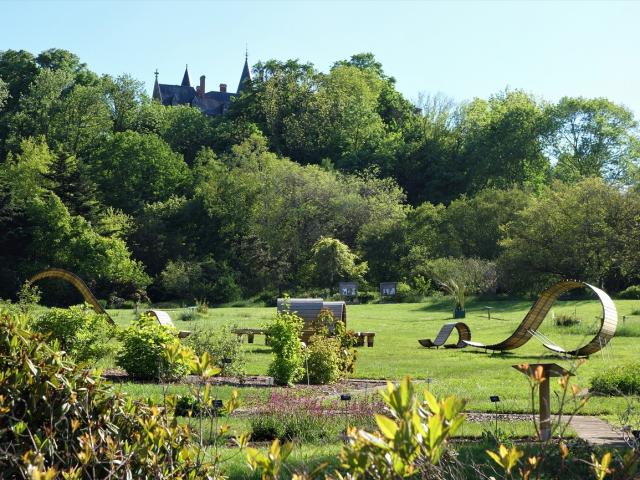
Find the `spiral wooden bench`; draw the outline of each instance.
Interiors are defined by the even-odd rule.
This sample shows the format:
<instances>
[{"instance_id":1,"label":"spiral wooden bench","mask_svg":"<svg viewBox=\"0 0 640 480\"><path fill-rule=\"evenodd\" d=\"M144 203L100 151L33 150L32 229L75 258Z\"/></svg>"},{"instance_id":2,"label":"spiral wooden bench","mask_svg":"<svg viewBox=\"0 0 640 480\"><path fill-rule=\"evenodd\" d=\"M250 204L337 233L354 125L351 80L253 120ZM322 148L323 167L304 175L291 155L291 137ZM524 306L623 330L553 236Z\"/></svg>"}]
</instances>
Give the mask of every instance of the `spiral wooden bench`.
<instances>
[{"instance_id":1,"label":"spiral wooden bench","mask_svg":"<svg viewBox=\"0 0 640 480\"><path fill-rule=\"evenodd\" d=\"M487 345L478 342L464 341L467 345L487 350L502 351L512 350L520 347L529 341L534 336L542 337L545 348L564 355L579 356L588 356L602 349L614 336L617 326L617 311L615 305L609 296L602 290L585 282L573 280L564 280L553 285L543 292L531 308L517 329L506 339L499 343ZM585 287L591 290L596 294L603 308L602 322L599 331L588 343L581 347L573 350L567 350L555 344L547 338L537 334L537 330L560 295L572 290Z\"/></svg>"},{"instance_id":2,"label":"spiral wooden bench","mask_svg":"<svg viewBox=\"0 0 640 480\"><path fill-rule=\"evenodd\" d=\"M471 334L470 329L464 322L453 322L443 325L435 340L425 339L421 339L417 341L424 347L429 348L444 346L444 348L464 348L468 345L464 341L471 341ZM445 344L445 343L455 328L458 333L458 342L454 344Z\"/></svg>"},{"instance_id":3,"label":"spiral wooden bench","mask_svg":"<svg viewBox=\"0 0 640 480\"><path fill-rule=\"evenodd\" d=\"M80 293L85 301L90 304L96 313L105 315L107 319L111 324L116 324L113 320L102 306L83 280L75 274L66 270L58 268L50 268L34 275L27 281L31 284L45 278L56 278L64 280L74 286Z\"/></svg>"}]
</instances>

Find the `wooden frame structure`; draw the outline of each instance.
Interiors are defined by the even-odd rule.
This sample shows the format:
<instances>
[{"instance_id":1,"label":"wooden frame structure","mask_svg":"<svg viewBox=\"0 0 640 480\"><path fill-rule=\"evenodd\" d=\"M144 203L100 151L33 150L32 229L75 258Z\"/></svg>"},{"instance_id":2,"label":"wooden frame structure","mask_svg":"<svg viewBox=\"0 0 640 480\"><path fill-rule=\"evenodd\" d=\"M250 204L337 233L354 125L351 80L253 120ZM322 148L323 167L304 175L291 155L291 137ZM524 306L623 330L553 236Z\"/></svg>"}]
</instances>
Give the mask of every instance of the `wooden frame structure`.
<instances>
[{"instance_id":1,"label":"wooden frame structure","mask_svg":"<svg viewBox=\"0 0 640 480\"><path fill-rule=\"evenodd\" d=\"M596 294L603 308L602 322L599 331L592 340L585 345L575 350L566 350L548 341L544 343L545 347L555 352L569 355L582 356L593 354L603 348L615 334L617 326L617 311L611 298L602 290L585 282L574 280L564 280L553 285L544 291L531 308L519 326L507 339L495 344L486 345L478 342L464 341L467 345L488 350L503 351L512 350L520 347L529 341L536 333L549 311L560 295L578 288L588 288Z\"/></svg>"},{"instance_id":2,"label":"wooden frame structure","mask_svg":"<svg viewBox=\"0 0 640 480\"><path fill-rule=\"evenodd\" d=\"M464 348L468 345L466 342L471 340L471 335L470 328L464 322L452 322L443 325L437 336L433 341L429 339L421 339L417 341L424 347L429 348L435 347L437 348L444 345L445 348ZM458 333L458 343L445 345L445 343L455 328Z\"/></svg>"},{"instance_id":3,"label":"wooden frame structure","mask_svg":"<svg viewBox=\"0 0 640 480\"><path fill-rule=\"evenodd\" d=\"M28 281L31 284L45 278L59 278L73 285L81 294L86 302L90 304L97 313L105 315L111 324L116 324L113 320L102 306L83 280L72 272L58 268L50 268L31 277Z\"/></svg>"}]
</instances>

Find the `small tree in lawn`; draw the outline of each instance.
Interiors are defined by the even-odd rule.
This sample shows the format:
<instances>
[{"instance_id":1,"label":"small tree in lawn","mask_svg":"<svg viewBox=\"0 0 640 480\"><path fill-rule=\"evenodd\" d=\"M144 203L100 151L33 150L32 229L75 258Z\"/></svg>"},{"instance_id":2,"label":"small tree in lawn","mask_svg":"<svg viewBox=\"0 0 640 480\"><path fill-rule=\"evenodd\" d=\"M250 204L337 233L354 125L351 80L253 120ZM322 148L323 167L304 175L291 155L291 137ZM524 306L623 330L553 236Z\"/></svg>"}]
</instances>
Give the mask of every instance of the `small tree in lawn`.
<instances>
[{"instance_id":1,"label":"small tree in lawn","mask_svg":"<svg viewBox=\"0 0 640 480\"><path fill-rule=\"evenodd\" d=\"M428 262L427 267L431 277L445 292L452 296L456 304L454 318L465 318L465 303L467 294L482 293L489 291L495 287L497 278L495 266L493 262L475 258L449 258L436 259Z\"/></svg>"},{"instance_id":2,"label":"small tree in lawn","mask_svg":"<svg viewBox=\"0 0 640 480\"><path fill-rule=\"evenodd\" d=\"M314 285L323 288L333 288L340 280L361 280L368 269L367 262L359 262L358 256L351 252L348 246L339 240L331 237L321 237L313 246L311 250L311 258L308 265L311 279Z\"/></svg>"}]
</instances>

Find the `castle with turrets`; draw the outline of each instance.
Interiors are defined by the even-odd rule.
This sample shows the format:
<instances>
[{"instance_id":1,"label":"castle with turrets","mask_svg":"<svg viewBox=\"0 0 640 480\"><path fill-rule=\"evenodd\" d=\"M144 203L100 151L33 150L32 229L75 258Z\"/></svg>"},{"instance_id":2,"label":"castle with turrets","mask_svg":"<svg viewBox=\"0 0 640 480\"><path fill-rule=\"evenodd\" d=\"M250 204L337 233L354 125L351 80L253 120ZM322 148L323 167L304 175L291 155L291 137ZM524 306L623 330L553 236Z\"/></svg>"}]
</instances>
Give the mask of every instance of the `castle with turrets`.
<instances>
[{"instance_id":1,"label":"castle with turrets","mask_svg":"<svg viewBox=\"0 0 640 480\"><path fill-rule=\"evenodd\" d=\"M184 105L189 105L197 108L207 115L220 115L225 113L229 106L232 98L239 96L244 88L247 81L251 79L247 55L245 55L245 61L236 93L227 92L227 84L221 83L218 91L212 91L206 92L205 81L205 75L200 76L200 84L194 88L191 84L187 65L181 84L177 85L162 84L158 82L158 71L155 72L155 81L152 98L167 106Z\"/></svg>"}]
</instances>

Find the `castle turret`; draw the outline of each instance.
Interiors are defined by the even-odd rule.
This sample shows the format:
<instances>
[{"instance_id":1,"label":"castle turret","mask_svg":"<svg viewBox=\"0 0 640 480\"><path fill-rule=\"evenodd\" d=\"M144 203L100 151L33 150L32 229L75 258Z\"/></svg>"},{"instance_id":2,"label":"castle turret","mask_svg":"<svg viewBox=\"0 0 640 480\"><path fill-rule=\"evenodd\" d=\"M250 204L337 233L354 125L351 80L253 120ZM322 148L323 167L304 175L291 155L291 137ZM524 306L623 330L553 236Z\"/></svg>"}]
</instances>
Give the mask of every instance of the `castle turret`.
<instances>
[{"instance_id":1,"label":"castle turret","mask_svg":"<svg viewBox=\"0 0 640 480\"><path fill-rule=\"evenodd\" d=\"M185 71L183 77L181 85L182 86L190 87L190 80L188 70L188 65L185 66Z\"/></svg>"},{"instance_id":2,"label":"castle turret","mask_svg":"<svg viewBox=\"0 0 640 480\"><path fill-rule=\"evenodd\" d=\"M241 76L237 90L238 95L239 94L244 90L246 82L251 81L250 68L249 70L248 59L248 54L246 51L245 56L245 60L242 73Z\"/></svg>"}]
</instances>

